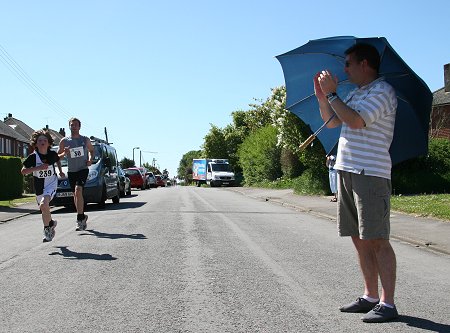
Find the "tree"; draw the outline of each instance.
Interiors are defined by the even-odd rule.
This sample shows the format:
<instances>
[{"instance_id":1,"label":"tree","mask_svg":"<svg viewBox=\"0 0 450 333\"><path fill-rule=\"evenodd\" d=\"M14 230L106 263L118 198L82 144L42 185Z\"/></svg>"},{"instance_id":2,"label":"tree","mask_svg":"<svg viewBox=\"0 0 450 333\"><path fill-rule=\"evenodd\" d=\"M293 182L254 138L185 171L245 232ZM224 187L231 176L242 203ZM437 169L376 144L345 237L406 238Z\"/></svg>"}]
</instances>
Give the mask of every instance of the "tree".
<instances>
[{"instance_id":1,"label":"tree","mask_svg":"<svg viewBox=\"0 0 450 333\"><path fill-rule=\"evenodd\" d=\"M147 170L151 172L155 175L156 175L160 174L160 170L147 162L144 162L142 166L146 168Z\"/></svg>"},{"instance_id":2,"label":"tree","mask_svg":"<svg viewBox=\"0 0 450 333\"><path fill-rule=\"evenodd\" d=\"M246 184L250 185L265 181L271 181L275 180L281 176L280 159L280 149L277 145L277 130L274 126L268 125L253 132L246 138L240 147L239 152L239 157L243 172Z\"/></svg>"},{"instance_id":3,"label":"tree","mask_svg":"<svg viewBox=\"0 0 450 333\"><path fill-rule=\"evenodd\" d=\"M119 162L119 163L122 168L124 169L132 167L135 165L135 162L132 160L125 157Z\"/></svg>"},{"instance_id":4,"label":"tree","mask_svg":"<svg viewBox=\"0 0 450 333\"><path fill-rule=\"evenodd\" d=\"M190 184L192 181L192 163L193 159L200 158L202 158L202 151L200 150L193 150L184 154L181 159L177 171L177 178L182 179L184 179L187 184Z\"/></svg>"},{"instance_id":5,"label":"tree","mask_svg":"<svg viewBox=\"0 0 450 333\"><path fill-rule=\"evenodd\" d=\"M224 158L228 159L229 158L228 154L227 143L225 138L224 131L220 128L210 123L211 127L209 132L204 138L204 143L202 147L204 155L208 158Z\"/></svg>"}]
</instances>

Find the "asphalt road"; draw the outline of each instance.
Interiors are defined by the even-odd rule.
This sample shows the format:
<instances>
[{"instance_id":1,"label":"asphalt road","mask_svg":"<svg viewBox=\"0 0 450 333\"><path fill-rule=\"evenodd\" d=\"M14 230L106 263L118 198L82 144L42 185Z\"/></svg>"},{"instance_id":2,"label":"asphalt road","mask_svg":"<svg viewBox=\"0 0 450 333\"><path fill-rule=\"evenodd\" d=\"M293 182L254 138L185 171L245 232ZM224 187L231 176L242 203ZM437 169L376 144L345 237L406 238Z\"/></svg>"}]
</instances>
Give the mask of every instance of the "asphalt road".
<instances>
[{"instance_id":1,"label":"asphalt road","mask_svg":"<svg viewBox=\"0 0 450 333\"><path fill-rule=\"evenodd\" d=\"M337 236L334 222L286 207L254 199L223 188L172 187L132 192L134 196L123 199L119 205L107 204L106 210L100 210L94 205L88 207L88 229L82 232L75 232L75 214L64 209L55 210L54 216L58 221L56 239L50 243L41 243L42 226L39 215L30 215L0 225L0 332L295 332L450 332L450 256L424 250L399 241L393 241L398 263L397 307L401 315L398 321L381 324L361 323L359 314L343 314L338 311L339 306L356 298L362 291L360 275L351 241Z\"/></svg>"}]
</instances>

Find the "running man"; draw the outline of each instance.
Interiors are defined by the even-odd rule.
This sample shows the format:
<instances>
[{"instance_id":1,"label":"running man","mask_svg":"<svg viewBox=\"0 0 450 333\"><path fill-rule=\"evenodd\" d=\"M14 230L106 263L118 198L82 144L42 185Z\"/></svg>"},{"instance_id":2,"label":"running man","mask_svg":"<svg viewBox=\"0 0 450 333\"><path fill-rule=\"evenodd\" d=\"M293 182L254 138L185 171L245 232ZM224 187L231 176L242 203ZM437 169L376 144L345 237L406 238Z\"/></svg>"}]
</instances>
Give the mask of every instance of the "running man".
<instances>
[{"instance_id":1,"label":"running man","mask_svg":"<svg viewBox=\"0 0 450 333\"><path fill-rule=\"evenodd\" d=\"M77 212L77 225L76 230L78 231L86 229L88 216L84 212L84 204L83 191L89 172L89 167L92 163L94 156L94 149L89 138L80 134L81 123L79 119L75 118L71 118L69 121L69 127L72 134L62 139L59 145L58 155L62 157L66 156L68 161L68 178L74 197L74 202Z\"/></svg>"},{"instance_id":2,"label":"running man","mask_svg":"<svg viewBox=\"0 0 450 333\"><path fill-rule=\"evenodd\" d=\"M55 235L55 228L58 222L53 220L50 211L50 202L56 193L58 181L54 165L56 162L58 167L60 177L65 177L61 167L60 158L56 152L50 149L53 144L53 140L49 132L45 129L36 131L32 134L30 142L31 146L34 151L24 160L21 172L24 175L33 173L34 181L34 188L36 196L36 200L42 215L42 219L44 226L44 233L43 242L48 242L52 241Z\"/></svg>"}]
</instances>

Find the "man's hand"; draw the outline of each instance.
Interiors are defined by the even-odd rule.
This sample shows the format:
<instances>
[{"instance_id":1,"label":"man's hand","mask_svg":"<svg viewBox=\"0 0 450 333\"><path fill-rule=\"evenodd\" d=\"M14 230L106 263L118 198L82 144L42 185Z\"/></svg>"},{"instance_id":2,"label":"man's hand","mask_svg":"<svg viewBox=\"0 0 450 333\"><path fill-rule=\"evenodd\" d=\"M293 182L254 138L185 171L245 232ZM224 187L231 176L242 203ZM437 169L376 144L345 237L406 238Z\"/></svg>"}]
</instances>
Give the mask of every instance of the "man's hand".
<instances>
[{"instance_id":1,"label":"man's hand","mask_svg":"<svg viewBox=\"0 0 450 333\"><path fill-rule=\"evenodd\" d=\"M325 96L329 94L337 91L338 81L337 76L333 77L332 73L327 70L325 70L319 73L318 74L318 78L317 80L320 86L322 92Z\"/></svg>"},{"instance_id":2,"label":"man's hand","mask_svg":"<svg viewBox=\"0 0 450 333\"><path fill-rule=\"evenodd\" d=\"M326 97L322 90L322 89L319 82L319 78L322 72L320 72L315 75L313 80L314 84L314 92L316 96L319 101L322 100L326 99Z\"/></svg>"}]
</instances>

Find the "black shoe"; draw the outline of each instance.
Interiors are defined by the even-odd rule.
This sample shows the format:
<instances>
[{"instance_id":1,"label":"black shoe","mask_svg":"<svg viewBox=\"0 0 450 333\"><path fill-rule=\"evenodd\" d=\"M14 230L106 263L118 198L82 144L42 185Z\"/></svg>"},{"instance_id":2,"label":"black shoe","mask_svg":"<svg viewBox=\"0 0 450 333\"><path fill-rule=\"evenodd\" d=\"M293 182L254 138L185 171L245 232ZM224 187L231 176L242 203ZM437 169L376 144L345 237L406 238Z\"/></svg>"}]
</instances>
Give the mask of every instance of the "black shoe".
<instances>
[{"instance_id":1,"label":"black shoe","mask_svg":"<svg viewBox=\"0 0 450 333\"><path fill-rule=\"evenodd\" d=\"M396 307L392 308L385 306L381 304L377 304L371 311L366 314L361 318L363 322L370 323L379 323L389 321L395 319L399 317Z\"/></svg>"},{"instance_id":2,"label":"black shoe","mask_svg":"<svg viewBox=\"0 0 450 333\"><path fill-rule=\"evenodd\" d=\"M340 307L340 311L342 312L357 313L361 313L368 312L374 308L378 303L379 302L370 302L363 298L359 297L355 301L349 304Z\"/></svg>"}]
</instances>

